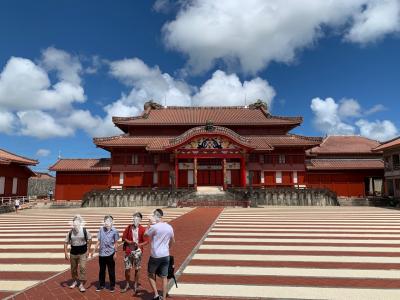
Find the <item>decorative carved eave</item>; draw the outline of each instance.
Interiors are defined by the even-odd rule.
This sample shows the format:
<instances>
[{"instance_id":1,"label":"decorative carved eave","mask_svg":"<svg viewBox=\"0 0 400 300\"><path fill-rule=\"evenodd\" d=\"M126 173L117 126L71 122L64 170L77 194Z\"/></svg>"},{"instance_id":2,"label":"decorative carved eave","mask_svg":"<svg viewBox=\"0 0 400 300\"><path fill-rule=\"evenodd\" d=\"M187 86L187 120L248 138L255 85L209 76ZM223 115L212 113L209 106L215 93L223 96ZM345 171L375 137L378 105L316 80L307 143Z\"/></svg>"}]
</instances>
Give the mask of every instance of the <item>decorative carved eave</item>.
<instances>
[{"instance_id":1,"label":"decorative carved eave","mask_svg":"<svg viewBox=\"0 0 400 300\"><path fill-rule=\"evenodd\" d=\"M231 140L238 145L248 150L253 150L255 147L251 145L250 140L238 134L232 130L225 127L217 126L212 125L212 124L207 122L206 126L201 126L193 128L187 131L181 135L176 137L169 140L169 146L166 147L165 150L172 150L177 148L183 145L191 140L196 137L201 136L222 136L227 138Z\"/></svg>"}]
</instances>

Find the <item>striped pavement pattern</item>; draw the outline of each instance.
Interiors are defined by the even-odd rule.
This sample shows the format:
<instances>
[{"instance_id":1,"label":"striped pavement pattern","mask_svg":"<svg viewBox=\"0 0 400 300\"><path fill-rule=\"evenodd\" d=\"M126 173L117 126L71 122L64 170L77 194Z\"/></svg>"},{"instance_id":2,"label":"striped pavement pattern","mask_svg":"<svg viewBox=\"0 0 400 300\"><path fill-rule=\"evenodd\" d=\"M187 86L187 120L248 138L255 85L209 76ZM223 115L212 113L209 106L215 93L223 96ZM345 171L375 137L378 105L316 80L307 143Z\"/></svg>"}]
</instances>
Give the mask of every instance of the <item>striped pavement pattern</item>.
<instances>
[{"instance_id":1,"label":"striped pavement pattern","mask_svg":"<svg viewBox=\"0 0 400 300\"><path fill-rule=\"evenodd\" d=\"M69 269L69 264L64 258L63 244L66 236L71 227L70 223L74 215L79 214L84 218L86 228L93 234L93 241L97 240L97 232L102 223L104 216L110 214L114 217L114 225L122 236L123 229L132 221L132 215L135 211L139 211L144 215L143 223L147 225L148 217L154 208L146 207L144 208L91 208L69 209L38 209L24 210L17 214L13 213L0 215L0 299L35 285L48 278L58 273ZM170 221L186 213L192 209L164 209L165 220Z\"/></svg>"},{"instance_id":2,"label":"striped pavement pattern","mask_svg":"<svg viewBox=\"0 0 400 300\"><path fill-rule=\"evenodd\" d=\"M225 209L221 214L178 279L180 283L178 288L172 287L170 294L176 296L212 298L211 297L233 298L304 299L325 299L396 300L400 299L400 211L366 207L275 207L273 208L239 209Z\"/></svg>"}]
</instances>

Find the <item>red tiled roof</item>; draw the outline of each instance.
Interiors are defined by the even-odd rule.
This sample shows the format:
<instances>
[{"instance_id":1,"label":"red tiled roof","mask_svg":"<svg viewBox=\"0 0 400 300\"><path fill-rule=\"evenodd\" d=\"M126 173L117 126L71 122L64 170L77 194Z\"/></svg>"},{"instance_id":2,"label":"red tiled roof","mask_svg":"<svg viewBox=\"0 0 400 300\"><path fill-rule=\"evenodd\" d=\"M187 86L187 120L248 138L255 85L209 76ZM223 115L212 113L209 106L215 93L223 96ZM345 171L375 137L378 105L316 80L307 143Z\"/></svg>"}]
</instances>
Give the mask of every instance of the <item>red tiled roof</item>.
<instances>
[{"instance_id":1,"label":"red tiled roof","mask_svg":"<svg viewBox=\"0 0 400 300\"><path fill-rule=\"evenodd\" d=\"M286 135L274 135L266 136L252 137L255 138L260 139L264 139L267 143L275 147L294 146L314 146L318 145L322 142L322 138L320 137L310 137L292 134L288 134Z\"/></svg>"},{"instance_id":2,"label":"red tiled roof","mask_svg":"<svg viewBox=\"0 0 400 300\"><path fill-rule=\"evenodd\" d=\"M99 159L60 159L53 165L48 169L51 171L110 171L110 159L106 158L101 158Z\"/></svg>"},{"instance_id":3,"label":"red tiled roof","mask_svg":"<svg viewBox=\"0 0 400 300\"><path fill-rule=\"evenodd\" d=\"M152 109L145 112L140 116L134 117L113 117L113 122L117 125L192 125L194 126L206 124L207 121L211 121L215 125L297 125L302 123L302 117L283 117L270 115L268 112L261 108L253 108L232 106L230 107L186 107L172 106L172 107Z\"/></svg>"},{"instance_id":4,"label":"red tiled roof","mask_svg":"<svg viewBox=\"0 0 400 300\"><path fill-rule=\"evenodd\" d=\"M36 178L39 179L54 179L54 175L53 177L51 174L44 172L34 172Z\"/></svg>"},{"instance_id":5,"label":"red tiled roof","mask_svg":"<svg viewBox=\"0 0 400 300\"><path fill-rule=\"evenodd\" d=\"M342 170L347 169L345 170L354 169L384 169L384 162L380 159L311 159L310 164L307 165L307 169L312 170Z\"/></svg>"},{"instance_id":6,"label":"red tiled roof","mask_svg":"<svg viewBox=\"0 0 400 300\"><path fill-rule=\"evenodd\" d=\"M396 138L383 143L375 148L374 147L373 151L377 152L393 148L400 148L400 137L398 137Z\"/></svg>"},{"instance_id":7,"label":"red tiled roof","mask_svg":"<svg viewBox=\"0 0 400 300\"><path fill-rule=\"evenodd\" d=\"M327 136L320 145L309 150L307 154L371 154L373 149L379 145L379 142L374 140L359 136Z\"/></svg>"},{"instance_id":8,"label":"red tiled roof","mask_svg":"<svg viewBox=\"0 0 400 300\"><path fill-rule=\"evenodd\" d=\"M143 147L150 151L162 151L173 144L176 137L167 136L137 137L124 134L119 136L104 138L95 138L94 142L97 146L106 148L109 147L127 146L138 147ZM243 137L246 141L246 145L257 150L271 150L275 147L292 146L311 147L319 144L322 139L317 137L307 137L290 134L288 135L262 136L249 136Z\"/></svg>"},{"instance_id":9,"label":"red tiled roof","mask_svg":"<svg viewBox=\"0 0 400 300\"><path fill-rule=\"evenodd\" d=\"M1 149L0 150L0 163L3 164L7 164L14 163L26 165L34 165L38 164L38 161L14 154L5 150Z\"/></svg>"},{"instance_id":10,"label":"red tiled roof","mask_svg":"<svg viewBox=\"0 0 400 300\"><path fill-rule=\"evenodd\" d=\"M97 146L102 147L117 147L121 146L140 147L146 147L157 149L163 149L170 144L169 140L175 137L173 136L152 136L140 137L125 135L126 134L122 135L110 137L100 138L94 138L93 141Z\"/></svg>"}]
</instances>

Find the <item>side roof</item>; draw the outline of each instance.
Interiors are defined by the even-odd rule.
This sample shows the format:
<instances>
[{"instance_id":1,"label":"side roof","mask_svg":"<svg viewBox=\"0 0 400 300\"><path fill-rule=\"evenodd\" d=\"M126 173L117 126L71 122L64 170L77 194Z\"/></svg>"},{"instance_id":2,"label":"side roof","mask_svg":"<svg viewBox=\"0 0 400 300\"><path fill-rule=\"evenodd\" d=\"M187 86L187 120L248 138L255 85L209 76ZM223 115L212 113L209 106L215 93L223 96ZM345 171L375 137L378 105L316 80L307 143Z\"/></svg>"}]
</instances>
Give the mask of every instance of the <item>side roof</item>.
<instances>
[{"instance_id":1,"label":"side roof","mask_svg":"<svg viewBox=\"0 0 400 300\"><path fill-rule=\"evenodd\" d=\"M317 146L307 151L307 154L311 155L316 154L314 155L334 154L341 155L364 154L374 154L373 149L381 144L377 141L373 140L360 136L338 136L332 135L326 137L319 146Z\"/></svg>"},{"instance_id":2,"label":"side roof","mask_svg":"<svg viewBox=\"0 0 400 300\"><path fill-rule=\"evenodd\" d=\"M380 159L311 159L306 167L309 170L365 170L372 170L370 169L383 170L384 168L384 162Z\"/></svg>"},{"instance_id":3,"label":"side roof","mask_svg":"<svg viewBox=\"0 0 400 300\"><path fill-rule=\"evenodd\" d=\"M396 148L400 148L400 137L397 137L393 139L385 142L381 144L372 150L375 152L377 152L391 149Z\"/></svg>"},{"instance_id":4,"label":"side roof","mask_svg":"<svg viewBox=\"0 0 400 300\"><path fill-rule=\"evenodd\" d=\"M38 164L38 161L33 159L28 158L12 153L3 149L0 149L0 164L6 164L15 163L23 165L34 165Z\"/></svg>"},{"instance_id":5,"label":"side roof","mask_svg":"<svg viewBox=\"0 0 400 300\"><path fill-rule=\"evenodd\" d=\"M51 171L90 171L88 172L97 171L110 171L110 159L106 158L101 158L97 159L60 159L48 169Z\"/></svg>"},{"instance_id":6,"label":"side roof","mask_svg":"<svg viewBox=\"0 0 400 300\"><path fill-rule=\"evenodd\" d=\"M137 137L124 134L123 135L103 138L94 138L93 141L97 146L105 149L109 149L113 147L142 147L149 151L164 151L173 145L181 137L161 136L155 136ZM256 151L267 150L272 150L277 147L284 147L288 146L293 147L303 147L307 149L315 146L321 143L321 138L317 137L308 137L291 134L286 135L262 136L246 136L245 144ZM185 132L182 136L186 134Z\"/></svg>"}]
</instances>

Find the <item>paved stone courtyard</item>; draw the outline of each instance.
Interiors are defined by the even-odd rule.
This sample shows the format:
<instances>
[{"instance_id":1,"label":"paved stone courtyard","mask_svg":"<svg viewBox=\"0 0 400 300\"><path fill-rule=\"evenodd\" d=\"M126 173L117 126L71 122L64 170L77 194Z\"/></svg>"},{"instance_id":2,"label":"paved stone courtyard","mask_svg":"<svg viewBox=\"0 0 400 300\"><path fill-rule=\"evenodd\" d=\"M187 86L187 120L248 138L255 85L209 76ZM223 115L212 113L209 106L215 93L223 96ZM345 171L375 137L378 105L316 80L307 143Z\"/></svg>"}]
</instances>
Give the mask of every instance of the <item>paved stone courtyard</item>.
<instances>
[{"instance_id":1,"label":"paved stone courtyard","mask_svg":"<svg viewBox=\"0 0 400 300\"><path fill-rule=\"evenodd\" d=\"M173 287L170 291L170 299L233 299L265 298L283 299L400 299L400 212L393 210L364 207L273 207L252 209L226 208L165 209L166 219L174 227L177 241L172 250L175 256L178 273L178 288ZM117 269L117 291L112 295L107 289L99 293L95 291L98 271L98 261L95 257L88 264L88 290L82 294L76 289L72 290L67 287L70 277L68 263L64 260L63 240L69 227L68 222L74 214L79 213L88 221L86 227L95 235L103 216L110 213L114 216L117 229L121 232L130 220L135 208L92 208L88 209L27 210L17 214L0 214L0 297L22 299L90 299L107 298L132 299L132 293L120 294L119 287L123 284L122 249L118 250ZM136 299L152 299L146 277L146 265L144 263L140 291ZM136 209L148 215L153 208ZM145 262L149 255L145 250Z\"/></svg>"}]
</instances>

